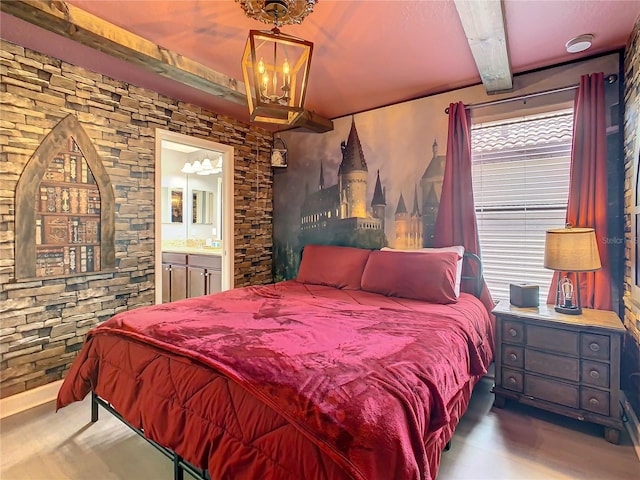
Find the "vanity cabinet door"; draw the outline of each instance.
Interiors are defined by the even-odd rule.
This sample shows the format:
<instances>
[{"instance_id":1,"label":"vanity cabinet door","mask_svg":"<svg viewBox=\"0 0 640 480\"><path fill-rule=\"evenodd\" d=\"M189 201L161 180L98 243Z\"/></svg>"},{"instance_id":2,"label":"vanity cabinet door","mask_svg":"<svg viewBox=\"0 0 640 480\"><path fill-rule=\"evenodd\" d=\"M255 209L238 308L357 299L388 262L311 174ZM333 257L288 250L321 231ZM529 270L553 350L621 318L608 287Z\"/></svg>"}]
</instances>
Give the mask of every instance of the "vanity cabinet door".
<instances>
[{"instance_id":1,"label":"vanity cabinet door","mask_svg":"<svg viewBox=\"0 0 640 480\"><path fill-rule=\"evenodd\" d=\"M171 264L162 263L162 303L166 303L171 301L170 278L171 273L170 270Z\"/></svg>"},{"instance_id":2,"label":"vanity cabinet door","mask_svg":"<svg viewBox=\"0 0 640 480\"><path fill-rule=\"evenodd\" d=\"M221 292L221 257L216 255L189 255L189 297Z\"/></svg>"},{"instance_id":3,"label":"vanity cabinet door","mask_svg":"<svg viewBox=\"0 0 640 480\"><path fill-rule=\"evenodd\" d=\"M221 270L212 270L207 270L207 294L217 293L221 291L221 286L222 274Z\"/></svg>"},{"instance_id":4,"label":"vanity cabinet door","mask_svg":"<svg viewBox=\"0 0 640 480\"><path fill-rule=\"evenodd\" d=\"M206 291L206 286L207 270L204 268L190 266L188 270L189 282L189 297L195 297L204 295L209 292Z\"/></svg>"},{"instance_id":5,"label":"vanity cabinet door","mask_svg":"<svg viewBox=\"0 0 640 480\"><path fill-rule=\"evenodd\" d=\"M187 269L186 265L171 265L170 276L170 294L171 298L170 301L175 301L187 298Z\"/></svg>"},{"instance_id":6,"label":"vanity cabinet door","mask_svg":"<svg viewBox=\"0 0 640 480\"><path fill-rule=\"evenodd\" d=\"M169 253L162 253L163 262L162 267L162 303L175 301L183 299L187 297L187 263L186 255Z\"/></svg>"}]
</instances>

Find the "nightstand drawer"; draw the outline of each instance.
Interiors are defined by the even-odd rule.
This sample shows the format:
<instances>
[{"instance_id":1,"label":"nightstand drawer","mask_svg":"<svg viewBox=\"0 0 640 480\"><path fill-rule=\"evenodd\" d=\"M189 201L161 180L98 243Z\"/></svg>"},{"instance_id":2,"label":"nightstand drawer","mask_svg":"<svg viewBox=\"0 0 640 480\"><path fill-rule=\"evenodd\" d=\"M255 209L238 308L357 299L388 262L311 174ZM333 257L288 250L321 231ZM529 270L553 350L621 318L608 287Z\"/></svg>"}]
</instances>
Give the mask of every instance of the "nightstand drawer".
<instances>
[{"instance_id":1,"label":"nightstand drawer","mask_svg":"<svg viewBox=\"0 0 640 480\"><path fill-rule=\"evenodd\" d=\"M583 333L581 336L581 353L583 357L605 360L609 360L610 352L609 337L605 335L589 334Z\"/></svg>"},{"instance_id":2,"label":"nightstand drawer","mask_svg":"<svg viewBox=\"0 0 640 480\"><path fill-rule=\"evenodd\" d=\"M581 381L586 384L607 388L609 388L609 366L606 364L587 360L583 360L581 367Z\"/></svg>"},{"instance_id":3,"label":"nightstand drawer","mask_svg":"<svg viewBox=\"0 0 640 480\"><path fill-rule=\"evenodd\" d=\"M513 367L522 368L524 365L524 349L521 347L505 344L503 348L502 359L502 364Z\"/></svg>"},{"instance_id":4,"label":"nightstand drawer","mask_svg":"<svg viewBox=\"0 0 640 480\"><path fill-rule=\"evenodd\" d=\"M505 320L503 323L502 334L504 342L521 344L524 343L524 326L522 323Z\"/></svg>"},{"instance_id":5,"label":"nightstand drawer","mask_svg":"<svg viewBox=\"0 0 640 480\"><path fill-rule=\"evenodd\" d=\"M525 370L573 381L578 382L580 378L580 366L578 358L569 358L528 349L525 352Z\"/></svg>"},{"instance_id":6,"label":"nightstand drawer","mask_svg":"<svg viewBox=\"0 0 640 480\"><path fill-rule=\"evenodd\" d=\"M603 391L587 388L582 388L580 395L580 403L582 409L594 412L606 416L610 416L609 401L609 393Z\"/></svg>"},{"instance_id":7,"label":"nightstand drawer","mask_svg":"<svg viewBox=\"0 0 640 480\"><path fill-rule=\"evenodd\" d=\"M517 371L504 368L502 371L502 387L506 389L512 390L518 392L523 392L523 376L522 372Z\"/></svg>"},{"instance_id":8,"label":"nightstand drawer","mask_svg":"<svg viewBox=\"0 0 640 480\"><path fill-rule=\"evenodd\" d=\"M569 354L579 356L579 336L578 332L563 330L556 328L527 325L526 344L534 347L553 352Z\"/></svg>"},{"instance_id":9,"label":"nightstand drawer","mask_svg":"<svg viewBox=\"0 0 640 480\"><path fill-rule=\"evenodd\" d=\"M525 395L574 408L577 408L579 404L579 392L578 387L532 375L525 375L524 390Z\"/></svg>"}]
</instances>

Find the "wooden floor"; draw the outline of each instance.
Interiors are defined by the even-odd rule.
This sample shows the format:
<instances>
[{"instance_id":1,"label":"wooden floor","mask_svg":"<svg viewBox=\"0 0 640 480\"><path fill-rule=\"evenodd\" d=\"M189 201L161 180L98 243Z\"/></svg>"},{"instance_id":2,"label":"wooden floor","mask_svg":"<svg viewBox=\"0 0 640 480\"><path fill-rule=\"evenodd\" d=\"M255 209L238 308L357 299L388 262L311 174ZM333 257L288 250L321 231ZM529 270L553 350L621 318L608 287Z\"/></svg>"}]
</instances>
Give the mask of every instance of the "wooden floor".
<instances>
[{"instance_id":1,"label":"wooden floor","mask_svg":"<svg viewBox=\"0 0 640 480\"><path fill-rule=\"evenodd\" d=\"M522 406L508 403L505 409L492 408L491 381L483 380L476 388L468 411L458 427L450 451L444 452L438 479L640 479L640 464L626 432L621 435L621 444L616 446L606 442L602 436L602 428ZM0 423L0 480L112 479L159 480L172 478L172 464L168 459L108 413L100 409L100 420L95 424L89 423L90 403L86 401L70 405L55 414L52 402L4 419Z\"/></svg>"}]
</instances>

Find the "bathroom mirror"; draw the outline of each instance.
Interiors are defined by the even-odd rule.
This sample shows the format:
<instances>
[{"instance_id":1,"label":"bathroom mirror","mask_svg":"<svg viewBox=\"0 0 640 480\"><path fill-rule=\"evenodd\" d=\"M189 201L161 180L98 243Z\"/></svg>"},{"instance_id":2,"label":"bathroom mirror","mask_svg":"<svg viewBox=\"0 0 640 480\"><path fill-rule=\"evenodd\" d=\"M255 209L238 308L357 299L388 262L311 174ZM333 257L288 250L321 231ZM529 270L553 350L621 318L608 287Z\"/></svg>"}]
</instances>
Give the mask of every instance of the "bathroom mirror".
<instances>
[{"instance_id":1,"label":"bathroom mirror","mask_svg":"<svg viewBox=\"0 0 640 480\"><path fill-rule=\"evenodd\" d=\"M213 224L214 214L214 195L212 191L198 190L194 189L192 192L192 223L197 224Z\"/></svg>"}]
</instances>

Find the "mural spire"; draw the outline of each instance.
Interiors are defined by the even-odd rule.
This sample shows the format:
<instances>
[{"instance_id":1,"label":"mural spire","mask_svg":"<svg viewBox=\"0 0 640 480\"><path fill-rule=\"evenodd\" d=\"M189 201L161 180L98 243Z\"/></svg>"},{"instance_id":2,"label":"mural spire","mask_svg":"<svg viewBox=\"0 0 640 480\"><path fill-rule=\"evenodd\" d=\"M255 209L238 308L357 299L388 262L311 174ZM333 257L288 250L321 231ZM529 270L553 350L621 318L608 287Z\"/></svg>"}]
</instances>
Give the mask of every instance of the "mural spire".
<instances>
[{"instance_id":1,"label":"mural spire","mask_svg":"<svg viewBox=\"0 0 640 480\"><path fill-rule=\"evenodd\" d=\"M408 213L406 207L405 202L403 196L403 194L401 193L395 213L395 215Z\"/></svg>"},{"instance_id":2,"label":"mural spire","mask_svg":"<svg viewBox=\"0 0 640 480\"><path fill-rule=\"evenodd\" d=\"M339 169L339 174L344 174L356 171L368 171L367 165L364 156L362 147L355 124L354 118L352 117L351 129L347 141L341 143L342 157L342 162Z\"/></svg>"},{"instance_id":3,"label":"mural spire","mask_svg":"<svg viewBox=\"0 0 640 480\"><path fill-rule=\"evenodd\" d=\"M377 205L386 205L384 193L381 185L380 176L380 172L378 169L377 173L377 177L373 197L371 202L371 206L374 207Z\"/></svg>"},{"instance_id":4,"label":"mural spire","mask_svg":"<svg viewBox=\"0 0 640 480\"><path fill-rule=\"evenodd\" d=\"M420 213L418 201L418 195L417 184L415 185L414 196L413 207L411 216L420 216Z\"/></svg>"},{"instance_id":5,"label":"mural spire","mask_svg":"<svg viewBox=\"0 0 640 480\"><path fill-rule=\"evenodd\" d=\"M324 190L325 183L324 180L323 166L323 162L321 161L320 171L319 186L319 190Z\"/></svg>"}]
</instances>

